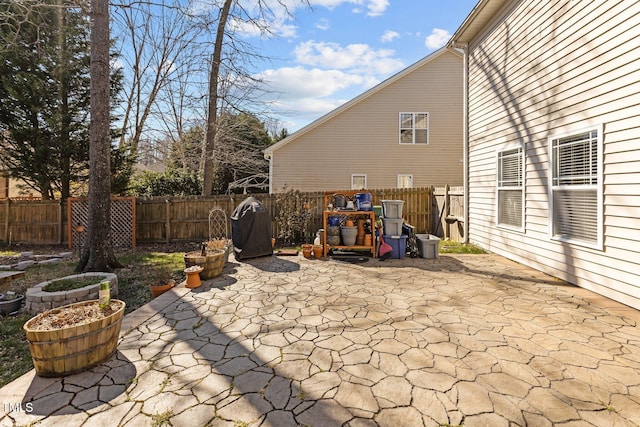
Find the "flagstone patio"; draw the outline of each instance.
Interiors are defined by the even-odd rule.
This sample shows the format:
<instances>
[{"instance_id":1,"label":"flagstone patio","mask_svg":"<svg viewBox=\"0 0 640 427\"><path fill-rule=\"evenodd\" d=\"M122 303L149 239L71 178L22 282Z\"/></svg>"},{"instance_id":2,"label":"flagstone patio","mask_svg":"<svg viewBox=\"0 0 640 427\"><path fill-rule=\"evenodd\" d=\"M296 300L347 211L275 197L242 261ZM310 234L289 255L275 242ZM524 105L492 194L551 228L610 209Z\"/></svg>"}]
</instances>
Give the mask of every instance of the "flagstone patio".
<instances>
[{"instance_id":1,"label":"flagstone patio","mask_svg":"<svg viewBox=\"0 0 640 427\"><path fill-rule=\"evenodd\" d=\"M310 260L300 257L269 257L227 264L222 275L195 289L175 288L125 318L117 353L109 362L89 371L59 379L38 378L32 371L0 390L0 425L77 426L353 426L640 426L640 334L637 311L495 255L442 255L436 259L371 260L358 265L326 259Z\"/></svg>"}]
</instances>

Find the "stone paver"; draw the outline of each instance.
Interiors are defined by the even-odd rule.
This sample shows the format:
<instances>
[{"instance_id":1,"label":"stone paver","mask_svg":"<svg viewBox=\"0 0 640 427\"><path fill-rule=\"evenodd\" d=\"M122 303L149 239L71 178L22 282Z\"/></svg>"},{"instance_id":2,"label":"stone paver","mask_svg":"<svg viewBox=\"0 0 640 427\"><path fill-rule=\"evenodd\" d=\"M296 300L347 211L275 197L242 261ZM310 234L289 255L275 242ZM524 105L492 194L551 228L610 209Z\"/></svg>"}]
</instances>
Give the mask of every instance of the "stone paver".
<instances>
[{"instance_id":1,"label":"stone paver","mask_svg":"<svg viewBox=\"0 0 640 427\"><path fill-rule=\"evenodd\" d=\"M77 427L110 426L351 426L520 426L525 425L640 426L640 331L637 325L639 312L494 255L442 255L436 259L373 260L357 265L327 260L309 260L299 257L266 257L239 263L230 261L221 276L193 290L179 286L125 317L117 353L107 363L81 374L55 379L38 378L33 371L0 389L0 427L29 425Z\"/></svg>"}]
</instances>

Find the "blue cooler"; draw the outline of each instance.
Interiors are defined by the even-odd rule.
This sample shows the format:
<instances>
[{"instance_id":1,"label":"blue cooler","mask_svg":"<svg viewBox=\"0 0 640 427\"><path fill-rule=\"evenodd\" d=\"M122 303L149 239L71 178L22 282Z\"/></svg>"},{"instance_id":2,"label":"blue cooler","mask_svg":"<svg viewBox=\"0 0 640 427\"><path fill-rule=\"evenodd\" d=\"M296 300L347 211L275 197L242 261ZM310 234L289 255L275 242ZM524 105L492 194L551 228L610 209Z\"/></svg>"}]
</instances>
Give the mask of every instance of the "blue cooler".
<instances>
[{"instance_id":1,"label":"blue cooler","mask_svg":"<svg viewBox=\"0 0 640 427\"><path fill-rule=\"evenodd\" d=\"M372 197L371 193L358 193L356 194L355 194L357 210L360 211L370 211L373 209L372 206Z\"/></svg>"}]
</instances>

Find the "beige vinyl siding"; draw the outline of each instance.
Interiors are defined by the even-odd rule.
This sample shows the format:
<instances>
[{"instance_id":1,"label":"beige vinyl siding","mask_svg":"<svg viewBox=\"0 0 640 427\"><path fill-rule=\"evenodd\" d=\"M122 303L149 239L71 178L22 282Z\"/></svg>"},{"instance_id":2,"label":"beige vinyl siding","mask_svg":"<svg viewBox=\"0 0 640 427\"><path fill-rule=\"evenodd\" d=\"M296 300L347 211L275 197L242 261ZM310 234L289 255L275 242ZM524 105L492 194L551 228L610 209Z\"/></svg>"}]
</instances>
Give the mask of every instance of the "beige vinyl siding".
<instances>
[{"instance_id":1,"label":"beige vinyl siding","mask_svg":"<svg viewBox=\"0 0 640 427\"><path fill-rule=\"evenodd\" d=\"M290 141L274 150L272 154L271 188L273 192L280 191L284 185L304 191L317 191L350 188L352 174L367 174L367 188L396 188L398 174L413 174L413 187L453 185L462 185L462 123L463 88L462 60L460 56L449 51L443 51L435 57L392 82L373 89L339 111L317 121L310 129L291 136ZM400 112L429 112L429 144L399 144L399 116Z\"/></svg>"},{"instance_id":2,"label":"beige vinyl siding","mask_svg":"<svg viewBox=\"0 0 640 427\"><path fill-rule=\"evenodd\" d=\"M598 2L559 0L544 2L527 0L513 2L470 46L469 73L469 234L470 240L491 251L531 266L634 307L640 308L640 111L640 58L637 52L640 41L640 2L630 0ZM603 251L551 240L549 236L549 169L548 136L560 133L578 131L603 123ZM521 233L497 228L495 223L496 195L495 152L506 144L525 143L525 231Z\"/></svg>"}]
</instances>

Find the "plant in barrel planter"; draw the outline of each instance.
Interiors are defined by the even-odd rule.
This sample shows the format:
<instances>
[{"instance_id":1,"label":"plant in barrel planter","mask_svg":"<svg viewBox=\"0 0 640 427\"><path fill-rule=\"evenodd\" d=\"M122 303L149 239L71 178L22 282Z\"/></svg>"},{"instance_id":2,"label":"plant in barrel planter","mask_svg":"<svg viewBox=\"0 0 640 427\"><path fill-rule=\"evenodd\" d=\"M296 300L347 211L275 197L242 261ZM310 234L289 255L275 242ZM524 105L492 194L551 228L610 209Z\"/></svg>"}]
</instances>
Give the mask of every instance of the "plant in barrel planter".
<instances>
[{"instance_id":1,"label":"plant in barrel planter","mask_svg":"<svg viewBox=\"0 0 640 427\"><path fill-rule=\"evenodd\" d=\"M201 243L201 250L185 253L184 257L185 263L187 269L198 266L201 270L199 274L200 279L208 280L221 275L229 254L229 247L226 241L210 241Z\"/></svg>"},{"instance_id":2,"label":"plant in barrel planter","mask_svg":"<svg viewBox=\"0 0 640 427\"><path fill-rule=\"evenodd\" d=\"M120 300L111 300L108 296L108 284L101 289L101 299L75 303L52 309L37 315L26 322L23 327L27 338L36 374L43 377L58 377L80 372L98 365L109 359L116 349L126 304ZM105 288L107 289L106 298L102 291Z\"/></svg>"},{"instance_id":3,"label":"plant in barrel planter","mask_svg":"<svg viewBox=\"0 0 640 427\"><path fill-rule=\"evenodd\" d=\"M20 308L24 298L23 294L19 294L14 292L7 292L0 295L0 315L5 316L17 312Z\"/></svg>"}]
</instances>

